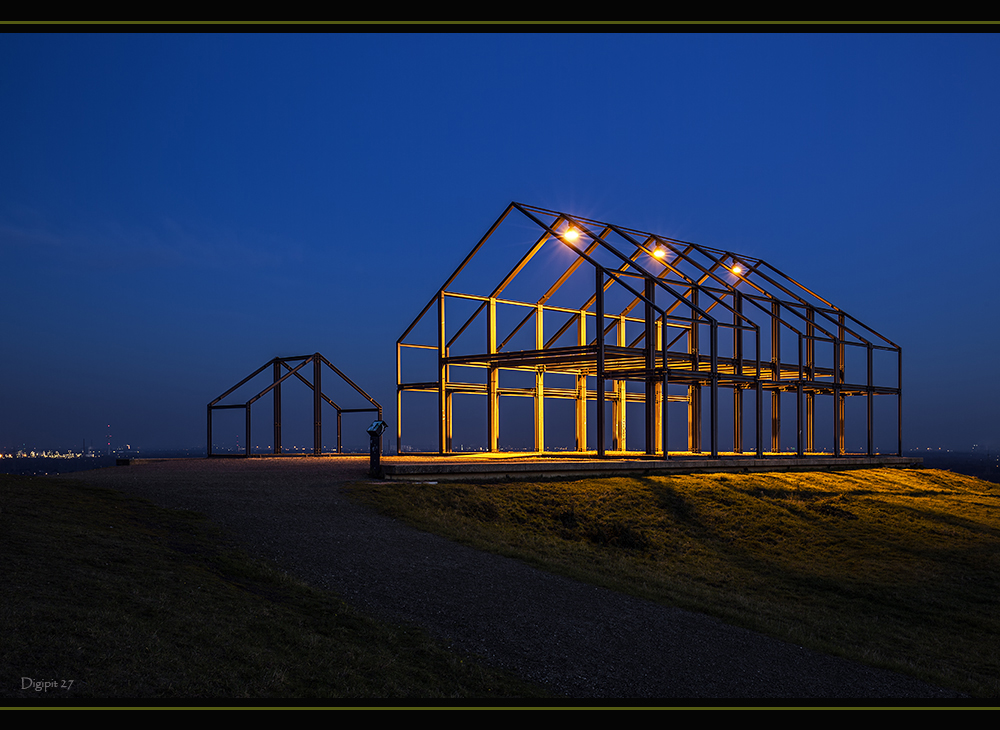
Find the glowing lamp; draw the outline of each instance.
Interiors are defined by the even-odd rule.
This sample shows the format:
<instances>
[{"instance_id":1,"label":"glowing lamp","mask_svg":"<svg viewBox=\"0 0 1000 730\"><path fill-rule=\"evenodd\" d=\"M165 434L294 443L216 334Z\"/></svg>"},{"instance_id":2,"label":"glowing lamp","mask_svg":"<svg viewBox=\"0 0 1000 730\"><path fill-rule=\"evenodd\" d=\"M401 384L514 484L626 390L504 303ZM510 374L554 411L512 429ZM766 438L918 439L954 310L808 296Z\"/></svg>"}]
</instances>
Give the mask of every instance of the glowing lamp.
<instances>
[{"instance_id":1,"label":"glowing lamp","mask_svg":"<svg viewBox=\"0 0 1000 730\"><path fill-rule=\"evenodd\" d=\"M563 234L563 238L568 241L575 241L579 236L579 232L575 228L569 227Z\"/></svg>"},{"instance_id":2,"label":"glowing lamp","mask_svg":"<svg viewBox=\"0 0 1000 730\"><path fill-rule=\"evenodd\" d=\"M741 266L737 264L738 265L734 265L731 269L732 273L739 275L743 271Z\"/></svg>"},{"instance_id":3,"label":"glowing lamp","mask_svg":"<svg viewBox=\"0 0 1000 730\"><path fill-rule=\"evenodd\" d=\"M659 259L663 259L666 255L667 252L665 248L659 248L654 249L652 253L653 256Z\"/></svg>"}]
</instances>

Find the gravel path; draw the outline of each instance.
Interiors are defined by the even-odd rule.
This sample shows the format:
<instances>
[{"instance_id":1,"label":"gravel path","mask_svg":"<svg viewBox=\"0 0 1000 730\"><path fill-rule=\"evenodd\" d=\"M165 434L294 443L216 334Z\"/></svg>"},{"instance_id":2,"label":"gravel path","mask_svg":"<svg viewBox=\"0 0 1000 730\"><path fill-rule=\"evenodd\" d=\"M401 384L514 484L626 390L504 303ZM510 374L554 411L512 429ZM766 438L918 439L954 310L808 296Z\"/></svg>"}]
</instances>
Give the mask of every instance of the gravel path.
<instances>
[{"instance_id":1,"label":"gravel path","mask_svg":"<svg viewBox=\"0 0 1000 730\"><path fill-rule=\"evenodd\" d=\"M64 476L142 496L161 506L199 511L221 525L251 553L269 559L312 584L338 592L346 601L379 618L420 625L459 650L474 653L570 698L661 700L721 698L728 699L942 699L962 697L910 678L819 654L697 614L662 606L539 571L517 561L474 550L412 528L353 503L341 494L337 483L367 478L367 457L350 457L149 461Z\"/></svg>"}]
</instances>

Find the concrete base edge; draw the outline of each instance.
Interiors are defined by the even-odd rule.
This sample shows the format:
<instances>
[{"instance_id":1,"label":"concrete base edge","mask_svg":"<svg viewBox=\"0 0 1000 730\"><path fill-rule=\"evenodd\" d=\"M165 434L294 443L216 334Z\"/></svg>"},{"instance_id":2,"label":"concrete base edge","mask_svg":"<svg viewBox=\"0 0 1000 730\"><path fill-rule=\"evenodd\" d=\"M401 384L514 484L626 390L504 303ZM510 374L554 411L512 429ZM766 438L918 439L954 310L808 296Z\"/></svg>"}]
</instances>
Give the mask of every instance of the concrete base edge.
<instances>
[{"instance_id":1,"label":"concrete base edge","mask_svg":"<svg viewBox=\"0 0 1000 730\"><path fill-rule=\"evenodd\" d=\"M490 462L436 463L432 460L420 463L384 464L384 479L400 481L451 481L522 480L542 478L569 478L603 476L637 476L706 473L741 473L779 471L815 471L869 468L903 468L918 467L923 463L920 457L842 457L687 459L653 460L541 460Z\"/></svg>"}]
</instances>

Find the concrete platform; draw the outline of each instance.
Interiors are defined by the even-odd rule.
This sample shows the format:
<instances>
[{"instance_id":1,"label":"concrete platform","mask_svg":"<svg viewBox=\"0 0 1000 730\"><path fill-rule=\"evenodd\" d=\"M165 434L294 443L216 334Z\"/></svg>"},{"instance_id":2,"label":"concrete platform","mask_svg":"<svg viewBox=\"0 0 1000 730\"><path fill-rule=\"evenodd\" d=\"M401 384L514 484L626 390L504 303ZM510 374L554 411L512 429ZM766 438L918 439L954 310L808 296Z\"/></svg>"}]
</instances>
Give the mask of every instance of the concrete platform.
<instances>
[{"instance_id":1,"label":"concrete platform","mask_svg":"<svg viewBox=\"0 0 1000 730\"><path fill-rule=\"evenodd\" d=\"M608 476L637 476L706 473L742 473L776 471L824 471L869 468L902 468L919 467L923 460L918 457L848 455L839 457L827 455L808 455L801 457L778 455L759 458L736 455L714 458L690 455L673 456L669 459L642 457L608 457L604 459L582 455L506 454L491 455L479 454L417 457L383 457L382 464L385 479L399 481L454 481L523 480L543 478L566 478Z\"/></svg>"}]
</instances>

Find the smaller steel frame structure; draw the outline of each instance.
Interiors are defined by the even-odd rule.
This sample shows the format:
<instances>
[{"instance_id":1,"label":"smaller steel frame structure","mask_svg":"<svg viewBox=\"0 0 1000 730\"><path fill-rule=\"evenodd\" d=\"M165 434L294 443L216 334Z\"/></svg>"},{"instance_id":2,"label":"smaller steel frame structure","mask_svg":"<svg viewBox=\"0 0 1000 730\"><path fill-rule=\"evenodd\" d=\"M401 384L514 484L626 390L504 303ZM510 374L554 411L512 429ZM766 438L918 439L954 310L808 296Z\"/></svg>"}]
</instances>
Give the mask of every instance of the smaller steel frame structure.
<instances>
[{"instance_id":1,"label":"smaller steel frame structure","mask_svg":"<svg viewBox=\"0 0 1000 730\"><path fill-rule=\"evenodd\" d=\"M403 446L403 394L418 392L437 393L437 453L452 453L453 396L474 393L487 398L487 450L498 451L500 398L517 397L534 399L534 452L545 452L545 400L553 397L576 402L576 452L588 452L587 403L596 401L596 455L626 451L626 403L645 403L645 456L670 458L667 437L668 404L687 408L687 453L704 453L704 431L712 458L719 456L719 389L732 389L732 453L781 454L782 398L794 399L795 455L816 451L817 404L832 403L833 456L845 455L846 398L862 398L866 405L867 455L873 456L874 397L896 398L897 454L902 455L902 356L901 347L760 259L609 223L512 202L397 340L397 445ZM509 217L516 223L515 243L527 248L511 269L485 291L459 291L451 287ZM436 379L404 379L403 352L436 353ZM529 283L531 298L505 296L533 260L544 259L541 275L553 283L547 288ZM502 386L501 370L534 374L534 386ZM457 341L480 328L472 352L457 352ZM575 377L575 386L555 387L545 381L550 374ZM472 316L446 319L446 312L463 299ZM575 279L574 301L557 305L556 295ZM516 310L512 327L499 328L501 306ZM611 449L605 442L605 403L611 401ZM469 380L455 377L471 369L481 374ZM510 345L521 330L521 349ZM487 278L499 276L504 271L490 269ZM744 434L755 431L752 443Z\"/></svg>"},{"instance_id":2,"label":"smaller steel frame structure","mask_svg":"<svg viewBox=\"0 0 1000 730\"><path fill-rule=\"evenodd\" d=\"M293 376L313 390L313 455L320 455L322 447L322 405L324 401L337 410L337 453L342 453L341 431L342 414L357 412L376 412L378 421L382 419L382 406L318 352L313 354L293 357L276 357L266 363L208 404L207 409L207 457L213 457L213 441L212 416L214 410L245 408L246 456L251 456L251 407L260 398L273 390L274 445L273 454L278 455L282 453L281 436L281 384ZM342 408L322 392L322 368L324 364L370 403L373 407L355 408ZM270 367L273 378L272 383L244 403L230 404L219 404L222 400ZM301 373L311 363L313 382L306 379Z\"/></svg>"}]
</instances>

